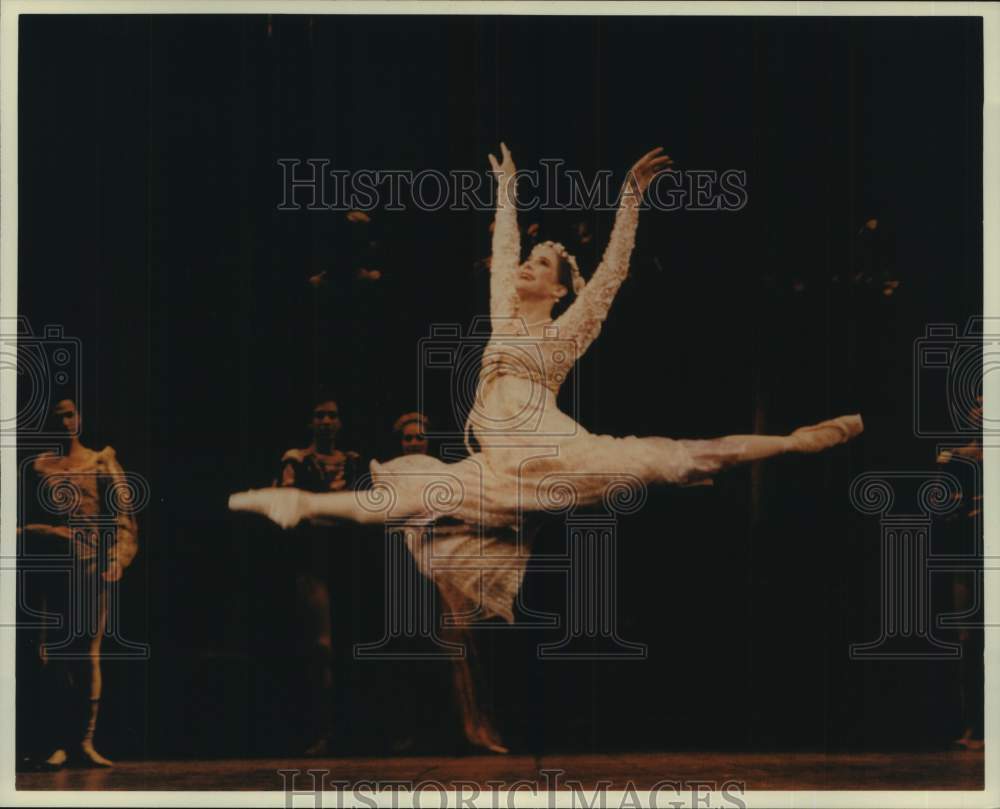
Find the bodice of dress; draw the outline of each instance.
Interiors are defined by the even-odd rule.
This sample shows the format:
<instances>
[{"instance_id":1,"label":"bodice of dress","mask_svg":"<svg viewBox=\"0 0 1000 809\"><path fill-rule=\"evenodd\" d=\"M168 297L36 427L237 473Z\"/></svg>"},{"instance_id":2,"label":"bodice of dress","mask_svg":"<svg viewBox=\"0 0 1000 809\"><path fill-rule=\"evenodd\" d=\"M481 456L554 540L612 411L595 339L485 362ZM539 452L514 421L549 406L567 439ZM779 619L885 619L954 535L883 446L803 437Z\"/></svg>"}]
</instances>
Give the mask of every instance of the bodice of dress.
<instances>
[{"instance_id":1,"label":"bodice of dress","mask_svg":"<svg viewBox=\"0 0 1000 809\"><path fill-rule=\"evenodd\" d=\"M635 240L640 198L631 192L623 193L609 242L597 270L566 311L553 322L544 326L541 334L529 334L529 326L520 315L515 279L522 252L516 218L516 196L501 191L498 198L491 265L491 338L483 353L476 399L467 421L483 448L547 442L575 435L581 430L577 422L559 411L555 398L573 366L598 335L617 291L626 277Z\"/></svg>"},{"instance_id":2,"label":"bodice of dress","mask_svg":"<svg viewBox=\"0 0 1000 809\"><path fill-rule=\"evenodd\" d=\"M574 364L598 335L616 294L627 275L638 222L639 196L630 192L623 193L607 248L596 271L565 313L545 328L541 337L529 336L527 325L518 313L518 298L515 278L521 255L520 239L516 218L516 198L501 191L498 197L491 267L491 305L492 337L483 354L481 378L486 379L508 375L522 377L556 394Z\"/></svg>"},{"instance_id":3,"label":"bodice of dress","mask_svg":"<svg viewBox=\"0 0 1000 809\"><path fill-rule=\"evenodd\" d=\"M491 338L483 353L481 377L483 381L506 376L518 377L539 385L556 395L580 353L576 341L562 338L558 326L554 324L546 326L542 337L529 335L522 319L516 317L502 320L494 320Z\"/></svg>"}]
</instances>

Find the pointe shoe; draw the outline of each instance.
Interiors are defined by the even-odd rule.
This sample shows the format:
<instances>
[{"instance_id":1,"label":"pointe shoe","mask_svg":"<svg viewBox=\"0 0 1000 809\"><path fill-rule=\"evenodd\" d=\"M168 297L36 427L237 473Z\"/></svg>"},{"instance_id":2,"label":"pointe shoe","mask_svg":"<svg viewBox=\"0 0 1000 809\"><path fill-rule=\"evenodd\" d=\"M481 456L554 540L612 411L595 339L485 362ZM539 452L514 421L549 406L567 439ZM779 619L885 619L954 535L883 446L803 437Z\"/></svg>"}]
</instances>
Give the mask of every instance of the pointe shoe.
<instances>
[{"instance_id":1,"label":"pointe shoe","mask_svg":"<svg viewBox=\"0 0 1000 809\"><path fill-rule=\"evenodd\" d=\"M850 440L864 431L863 422L859 413L839 417L797 429L789 437L792 442L794 451L809 453L819 452Z\"/></svg>"},{"instance_id":2,"label":"pointe shoe","mask_svg":"<svg viewBox=\"0 0 1000 809\"><path fill-rule=\"evenodd\" d=\"M252 490L231 495L228 504L230 511L247 511L257 513L267 517L284 529L295 527L304 517L302 491L294 488L272 488L266 489Z\"/></svg>"}]
</instances>

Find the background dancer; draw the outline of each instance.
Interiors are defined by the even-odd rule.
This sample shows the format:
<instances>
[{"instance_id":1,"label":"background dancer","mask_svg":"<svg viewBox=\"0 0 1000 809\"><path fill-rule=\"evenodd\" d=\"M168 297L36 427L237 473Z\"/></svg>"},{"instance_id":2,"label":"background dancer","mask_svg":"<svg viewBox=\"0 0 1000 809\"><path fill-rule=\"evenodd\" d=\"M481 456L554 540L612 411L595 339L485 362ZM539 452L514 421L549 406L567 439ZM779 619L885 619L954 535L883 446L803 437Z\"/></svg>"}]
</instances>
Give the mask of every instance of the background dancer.
<instances>
[{"instance_id":1,"label":"background dancer","mask_svg":"<svg viewBox=\"0 0 1000 809\"><path fill-rule=\"evenodd\" d=\"M333 683L333 640L329 575L329 539L325 534L332 529L325 526L302 526L291 550L294 561L298 652L304 664L308 691L306 706L308 742L304 751L306 755L320 755L329 751L334 706ZM358 452L339 450L336 440L342 426L338 401L330 395L320 394L314 406L310 423L312 441L307 447L288 449L281 458L280 485L315 492L338 492L346 490L357 479Z\"/></svg>"},{"instance_id":2,"label":"background dancer","mask_svg":"<svg viewBox=\"0 0 1000 809\"><path fill-rule=\"evenodd\" d=\"M71 555L71 579L52 570L34 570L28 578L27 599L42 613L59 618L58 628L42 626L37 640L40 671L40 732L49 754L43 765L49 769L61 769L66 763L109 768L114 763L98 752L94 743L102 694L101 649L108 618L109 588L118 583L138 551L136 521L127 506L123 472L110 445L97 452L83 445L79 438L81 419L74 400L59 400L52 412L52 425L66 434L59 452L44 452L33 460L33 512L21 531L34 556L66 557L67 544ZM102 518L110 502L118 507L110 542ZM114 486L122 486L117 495L108 492ZM72 502L70 509L60 507Z\"/></svg>"}]
</instances>

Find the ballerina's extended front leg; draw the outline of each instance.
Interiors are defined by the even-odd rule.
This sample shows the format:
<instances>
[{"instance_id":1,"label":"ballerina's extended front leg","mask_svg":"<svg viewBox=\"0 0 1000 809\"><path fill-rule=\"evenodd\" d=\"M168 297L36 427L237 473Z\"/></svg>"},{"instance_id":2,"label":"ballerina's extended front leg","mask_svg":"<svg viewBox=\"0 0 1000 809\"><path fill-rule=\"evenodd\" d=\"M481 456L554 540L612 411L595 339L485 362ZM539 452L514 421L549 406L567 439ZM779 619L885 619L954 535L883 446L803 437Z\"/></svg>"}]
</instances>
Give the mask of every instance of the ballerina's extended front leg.
<instances>
[{"instance_id":1,"label":"ballerina's extended front leg","mask_svg":"<svg viewBox=\"0 0 1000 809\"><path fill-rule=\"evenodd\" d=\"M764 435L760 434L732 435L711 439L682 440L690 455L690 468L683 479L686 485L710 480L712 475L737 466L790 454L815 454L851 440L863 432L864 426L860 415L854 414L827 420L820 423L799 428L788 435Z\"/></svg>"}]
</instances>

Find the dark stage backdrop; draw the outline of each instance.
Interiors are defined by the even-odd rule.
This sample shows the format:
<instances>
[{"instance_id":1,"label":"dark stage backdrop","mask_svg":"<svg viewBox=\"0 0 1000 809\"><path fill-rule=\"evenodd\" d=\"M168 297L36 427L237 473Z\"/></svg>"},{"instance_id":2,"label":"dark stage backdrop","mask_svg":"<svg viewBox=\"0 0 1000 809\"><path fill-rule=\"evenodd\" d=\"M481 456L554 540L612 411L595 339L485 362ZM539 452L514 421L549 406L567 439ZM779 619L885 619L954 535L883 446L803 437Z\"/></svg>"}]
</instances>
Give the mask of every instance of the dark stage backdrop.
<instances>
[{"instance_id":1,"label":"dark stage backdrop","mask_svg":"<svg viewBox=\"0 0 1000 809\"><path fill-rule=\"evenodd\" d=\"M302 444L314 389L335 387L345 415L345 442L371 458L392 455L391 422L417 405L417 345L433 323L463 323L487 311L487 276L472 265L488 252L489 213L373 212L384 277L377 283L350 282L352 239L342 213L276 210L284 192L278 158L326 158L335 169L487 169L486 155L505 139L523 169L555 157L589 175L601 167L622 174L646 149L663 144L681 169L746 170L749 202L741 212L649 212L642 216L633 268L599 340L577 370L580 419L592 432L689 437L790 429L838 414L861 411L867 432L855 443L816 458L779 460L760 469L756 499L751 470L736 470L708 488L654 492L646 509L621 521L619 580L622 637L649 645L647 661L541 662L533 644L557 639L542 631L484 633L501 728L522 749L865 749L941 745L958 735L958 663L851 662L847 645L879 636L878 520L851 511L847 486L862 470L933 469L933 444L913 437L913 342L931 322L957 322L981 312L982 25L977 19L569 18L38 15L20 17L19 310L37 330L54 323L81 340L85 444L115 446L124 466L149 478L154 498L140 519L141 554L123 583L126 637L151 644L148 662L109 662L101 748L113 757L243 755L293 749L300 710L296 662L288 657L292 608L287 536L225 510L229 492L269 483L282 449ZM415 734L434 750L454 745L445 663L350 663L350 644L379 638L384 591L379 531L343 534L330 555L342 742L347 752L378 751L381 739ZM535 570L525 582L529 604L553 607L561 599L561 578ZM440 425L453 422L447 379L428 380L427 410ZM871 216L888 235L876 255L857 236ZM563 239L571 217L522 215ZM860 271L901 281L894 294L851 278ZM607 213L587 216L602 249L612 218ZM541 539L541 549L558 550L563 529L556 523ZM335 282L317 291L306 280L325 269Z\"/></svg>"}]
</instances>

